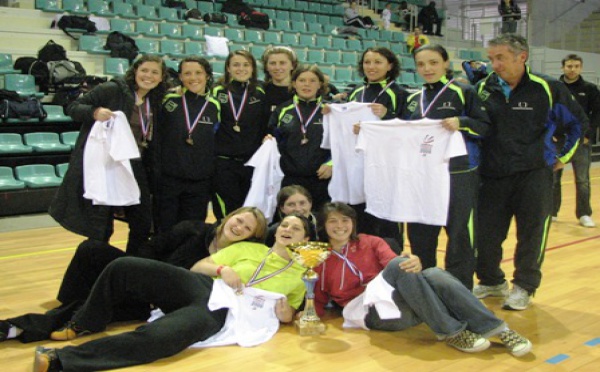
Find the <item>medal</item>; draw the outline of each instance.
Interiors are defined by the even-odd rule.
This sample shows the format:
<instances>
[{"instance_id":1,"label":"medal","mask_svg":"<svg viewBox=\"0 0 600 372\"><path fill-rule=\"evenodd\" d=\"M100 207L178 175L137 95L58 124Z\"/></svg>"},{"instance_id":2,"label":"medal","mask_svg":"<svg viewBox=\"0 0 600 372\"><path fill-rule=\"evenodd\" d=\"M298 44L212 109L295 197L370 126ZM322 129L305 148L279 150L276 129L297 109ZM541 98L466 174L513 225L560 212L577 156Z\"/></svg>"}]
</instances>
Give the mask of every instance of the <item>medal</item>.
<instances>
[{"instance_id":1,"label":"medal","mask_svg":"<svg viewBox=\"0 0 600 372\"><path fill-rule=\"evenodd\" d=\"M190 121L190 116L187 104L187 100L184 93L182 100L184 112L185 121L188 133L188 138L185 140L188 145L193 146L194 142L192 138L192 133L196 127L208 104L210 100L206 100L203 106L192 124Z\"/></svg>"},{"instance_id":2,"label":"medal","mask_svg":"<svg viewBox=\"0 0 600 372\"><path fill-rule=\"evenodd\" d=\"M238 123L246 104L248 92L248 85L246 85L241 101L240 105L238 109L236 109L231 91L227 91L231 110L235 121L235 125L233 126L233 130L237 133L241 133L241 128Z\"/></svg>"},{"instance_id":3,"label":"medal","mask_svg":"<svg viewBox=\"0 0 600 372\"><path fill-rule=\"evenodd\" d=\"M306 121L305 121L301 111L298 104L295 102L295 109L299 119L300 123L300 129L302 133L303 138L300 142L301 145L306 145L309 141L307 137L307 128L310 124L317 113L321 107L319 99L315 108L310 115ZM295 101L297 102L295 97Z\"/></svg>"},{"instance_id":4,"label":"medal","mask_svg":"<svg viewBox=\"0 0 600 372\"><path fill-rule=\"evenodd\" d=\"M425 105L424 99L425 93L425 88L422 88L420 100L421 117L426 119L426 116L433 106L433 105L442 94L445 90L447 90L449 86L454 80L455 79L452 79L446 83L434 97L427 107L428 108L424 109Z\"/></svg>"},{"instance_id":5,"label":"medal","mask_svg":"<svg viewBox=\"0 0 600 372\"><path fill-rule=\"evenodd\" d=\"M134 92L136 101L137 102L141 101L142 103L140 106L136 105L138 109L139 120L142 132L142 141L141 146L147 149L148 145L147 140L150 138L149 134L151 122L150 117L151 117L150 108L150 102L145 97L143 101L137 94L137 92ZM142 107L144 101L146 108L146 117L147 121L145 123Z\"/></svg>"}]
</instances>

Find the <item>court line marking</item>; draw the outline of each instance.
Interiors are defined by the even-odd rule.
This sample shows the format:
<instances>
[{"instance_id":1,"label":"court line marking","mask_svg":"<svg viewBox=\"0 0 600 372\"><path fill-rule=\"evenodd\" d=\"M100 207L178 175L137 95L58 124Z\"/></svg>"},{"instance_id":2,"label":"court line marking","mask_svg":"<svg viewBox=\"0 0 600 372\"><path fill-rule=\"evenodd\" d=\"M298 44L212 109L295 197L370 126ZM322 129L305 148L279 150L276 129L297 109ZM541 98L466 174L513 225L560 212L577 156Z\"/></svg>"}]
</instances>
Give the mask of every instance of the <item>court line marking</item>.
<instances>
[{"instance_id":1,"label":"court line marking","mask_svg":"<svg viewBox=\"0 0 600 372\"><path fill-rule=\"evenodd\" d=\"M19 254L12 255L6 256L0 256L0 261L10 259L29 257L34 256L50 254L57 253L72 251L76 249L76 247L71 247L67 248L63 248L55 249L45 251L41 251ZM119 241L111 242L111 245L117 245L122 244L127 242L123 240Z\"/></svg>"}]
</instances>

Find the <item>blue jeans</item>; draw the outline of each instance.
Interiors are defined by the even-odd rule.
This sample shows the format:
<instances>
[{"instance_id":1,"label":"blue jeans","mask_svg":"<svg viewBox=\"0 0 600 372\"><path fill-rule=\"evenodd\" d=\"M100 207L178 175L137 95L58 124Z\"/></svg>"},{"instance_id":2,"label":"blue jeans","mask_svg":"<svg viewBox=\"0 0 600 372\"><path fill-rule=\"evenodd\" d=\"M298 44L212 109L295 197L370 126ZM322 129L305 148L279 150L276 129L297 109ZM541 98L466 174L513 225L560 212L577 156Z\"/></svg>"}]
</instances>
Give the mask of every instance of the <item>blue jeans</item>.
<instances>
[{"instance_id":1,"label":"blue jeans","mask_svg":"<svg viewBox=\"0 0 600 372\"><path fill-rule=\"evenodd\" d=\"M489 310L458 280L450 274L439 268L430 268L418 273L407 273L399 268L399 264L407 258L398 257L389 262L383 272L384 279L395 288L393 298L401 313L401 319L380 320L373 307L365 319L367 325L370 329L385 330L402 330L416 325L422 322L426 323L440 339L454 336L466 329L486 337L490 337L503 331L506 327L505 322L499 319Z\"/></svg>"},{"instance_id":2,"label":"blue jeans","mask_svg":"<svg viewBox=\"0 0 600 372\"><path fill-rule=\"evenodd\" d=\"M571 160L572 165L575 178L576 198L576 217L579 218L586 215L591 217L592 211L590 201L590 180L591 148L590 143L579 145ZM563 169L554 173L553 194L553 216L557 216L561 205L561 180Z\"/></svg>"}]
</instances>

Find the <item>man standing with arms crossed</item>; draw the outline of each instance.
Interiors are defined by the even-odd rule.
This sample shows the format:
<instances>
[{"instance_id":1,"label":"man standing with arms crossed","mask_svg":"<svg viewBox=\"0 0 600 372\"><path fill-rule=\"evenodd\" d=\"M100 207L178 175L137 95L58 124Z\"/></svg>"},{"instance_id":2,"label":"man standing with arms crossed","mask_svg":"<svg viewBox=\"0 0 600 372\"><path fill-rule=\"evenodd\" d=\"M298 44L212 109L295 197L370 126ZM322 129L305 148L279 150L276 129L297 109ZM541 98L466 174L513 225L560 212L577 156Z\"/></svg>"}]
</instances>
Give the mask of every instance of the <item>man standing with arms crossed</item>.
<instances>
[{"instance_id":1,"label":"man standing with arms crossed","mask_svg":"<svg viewBox=\"0 0 600 372\"><path fill-rule=\"evenodd\" d=\"M563 75L559 78L567 87L581 106L589 119L590 125L571 160L575 178L576 194L576 215L581 226L592 228L596 226L591 217L592 211L590 200L590 177L589 173L591 162L591 146L595 139L596 131L600 123L600 93L595 85L584 80L581 76L583 61L581 57L571 53L562 60L562 67ZM562 169L555 173L554 181L553 210L553 220L555 220L560 209L561 201L561 183ZM557 145L564 143L564 137L556 134Z\"/></svg>"},{"instance_id":2,"label":"man standing with arms crossed","mask_svg":"<svg viewBox=\"0 0 600 372\"><path fill-rule=\"evenodd\" d=\"M476 297L498 296L506 297L502 308L513 310L526 310L541 281L541 269L551 221L553 170L561 169L575 151L582 135L582 128L587 127L587 119L581 108L563 84L557 80L530 72L527 62L529 50L527 39L511 33L501 35L489 41L488 53L494 72L477 84L477 89L492 122L490 134L482 142L481 183L479 198L479 223L477 268L476 272L480 282L472 291ZM511 292L500 265L502 258L502 243L506 238L513 215L517 226L517 242L514 259L513 287ZM557 150L552 141L552 136L557 128L565 133L565 143L563 148Z\"/></svg>"}]
</instances>

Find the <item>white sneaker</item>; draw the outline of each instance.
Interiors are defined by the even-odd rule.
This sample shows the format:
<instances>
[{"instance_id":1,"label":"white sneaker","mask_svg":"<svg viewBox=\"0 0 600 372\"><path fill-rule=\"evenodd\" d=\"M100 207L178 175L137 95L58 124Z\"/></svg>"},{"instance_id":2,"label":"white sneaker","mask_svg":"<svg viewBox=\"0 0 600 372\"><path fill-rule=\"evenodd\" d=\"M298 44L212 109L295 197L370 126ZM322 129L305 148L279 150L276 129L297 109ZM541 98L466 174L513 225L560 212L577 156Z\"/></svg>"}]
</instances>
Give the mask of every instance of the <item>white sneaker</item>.
<instances>
[{"instance_id":1,"label":"white sneaker","mask_svg":"<svg viewBox=\"0 0 600 372\"><path fill-rule=\"evenodd\" d=\"M508 296L505 300L503 305L503 309L510 310L524 310L528 308L531 302L531 297L529 293L524 289L517 285L513 285L513 287Z\"/></svg>"},{"instance_id":2,"label":"white sneaker","mask_svg":"<svg viewBox=\"0 0 600 372\"><path fill-rule=\"evenodd\" d=\"M446 343L450 346L464 352L471 353L479 352L487 349L491 346L489 340L485 339L480 335L467 330L463 330L463 331L456 335L452 337L446 338Z\"/></svg>"},{"instance_id":3,"label":"white sneaker","mask_svg":"<svg viewBox=\"0 0 600 372\"><path fill-rule=\"evenodd\" d=\"M520 357L528 353L532 350L532 343L526 338L521 335L515 331L511 330L506 330L499 335L499 337L503 343L513 356Z\"/></svg>"},{"instance_id":4,"label":"white sneaker","mask_svg":"<svg viewBox=\"0 0 600 372\"><path fill-rule=\"evenodd\" d=\"M581 217L580 216L579 221L581 226L591 228L596 227L596 225L594 221L592 220L590 216L585 215Z\"/></svg>"},{"instance_id":5,"label":"white sneaker","mask_svg":"<svg viewBox=\"0 0 600 372\"><path fill-rule=\"evenodd\" d=\"M505 281L501 284L493 286L480 285L475 285L472 292L475 297L479 299L482 299L486 297L507 297L509 290L508 286L508 282Z\"/></svg>"},{"instance_id":6,"label":"white sneaker","mask_svg":"<svg viewBox=\"0 0 600 372\"><path fill-rule=\"evenodd\" d=\"M558 217L556 216L552 216L551 218L552 222L557 222L558 221Z\"/></svg>"}]
</instances>

